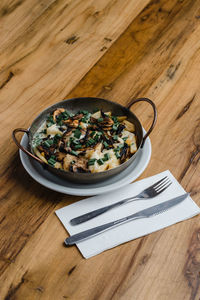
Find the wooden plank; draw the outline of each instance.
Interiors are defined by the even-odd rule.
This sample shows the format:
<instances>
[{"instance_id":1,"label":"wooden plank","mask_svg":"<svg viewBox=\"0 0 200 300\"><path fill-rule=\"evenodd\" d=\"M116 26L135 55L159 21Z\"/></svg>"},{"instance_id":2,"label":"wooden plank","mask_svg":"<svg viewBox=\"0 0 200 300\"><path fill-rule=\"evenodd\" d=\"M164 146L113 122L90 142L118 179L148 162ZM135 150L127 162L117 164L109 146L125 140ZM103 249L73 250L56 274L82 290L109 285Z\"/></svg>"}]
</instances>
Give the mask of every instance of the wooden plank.
<instances>
[{"instance_id":1,"label":"wooden plank","mask_svg":"<svg viewBox=\"0 0 200 300\"><path fill-rule=\"evenodd\" d=\"M124 30L136 15L145 5L149 1L90 1L64 1L46 0L44 1L25 1L1 2L0 10L2 18L1 27L2 31L0 47L0 96L2 129L0 133L1 142L1 196L2 202L0 219L2 223L1 240L0 244L1 250L1 272L9 265L19 253L28 239L41 224L49 213L49 209L53 209L58 200L63 198L58 194L39 187L24 171L19 161L18 152L14 142L10 144L11 132L15 127L28 127L36 115L45 107L64 98L65 94L79 81L106 51ZM18 223L17 229L14 221ZM101 50L106 44L106 49ZM123 14L118 13L123 10ZM20 215L24 211L23 217Z\"/></svg>"},{"instance_id":2,"label":"wooden plank","mask_svg":"<svg viewBox=\"0 0 200 300\"><path fill-rule=\"evenodd\" d=\"M73 201L74 197L59 197L60 203L48 206L44 204L45 199L49 202L56 198L54 193L48 192L43 188L37 189L38 185L29 179L27 175L22 175L25 182L25 186L30 187L29 193L31 209L39 218L39 207L42 208L41 225L33 232L13 262L8 259L7 266L1 277L2 286L0 294L8 299L74 299L134 299L140 300L199 299L200 290L199 285L199 230L198 217L120 246L88 260L83 260L76 247L68 249L61 246L66 234L53 212L57 208L64 206ZM200 28L198 16L199 1L165 1L153 2L136 18L126 31L72 92L67 96L71 97L85 93L92 95L99 95L126 104L134 95L150 97L156 102L159 114L158 124L151 136L153 148L152 159L148 168L141 177L149 176L169 168L193 197L199 205L199 181L200 169L199 165L200 133L199 113L200 107L199 73L200 47L199 40ZM16 193L10 193L4 205L13 204L17 195L22 195L18 211L20 219L20 210L27 213L29 207L23 203L23 196L28 195L18 183L13 185L16 189ZM133 109L141 119L145 127L149 126L152 116L151 110L143 105L139 105ZM15 177L23 172L18 160L16 164ZM33 209L37 204L32 192L37 191L35 196L38 200L38 209ZM22 219L22 226L26 226L26 219ZM133 42L132 31L135 38L138 42ZM14 211L10 216L15 216Z\"/></svg>"}]
</instances>

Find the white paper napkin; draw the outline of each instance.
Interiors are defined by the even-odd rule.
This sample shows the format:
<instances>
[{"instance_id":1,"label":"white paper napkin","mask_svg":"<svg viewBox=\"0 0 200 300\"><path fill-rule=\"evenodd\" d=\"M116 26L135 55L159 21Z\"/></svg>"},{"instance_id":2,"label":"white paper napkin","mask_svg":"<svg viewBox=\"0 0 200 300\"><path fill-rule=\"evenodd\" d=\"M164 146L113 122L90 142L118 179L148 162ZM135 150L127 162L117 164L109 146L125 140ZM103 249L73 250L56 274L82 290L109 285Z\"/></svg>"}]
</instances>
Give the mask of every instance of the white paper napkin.
<instances>
[{"instance_id":1,"label":"white paper napkin","mask_svg":"<svg viewBox=\"0 0 200 300\"><path fill-rule=\"evenodd\" d=\"M58 217L70 235L113 221L132 214L144 209L171 199L172 198L184 194L185 191L170 172L171 171L164 171L164 172L148 178L130 184L118 190L85 199L60 209L55 212ZM98 254L106 250L126 242L151 233L176 223L192 217L200 213L200 209L190 197L187 197L184 201L165 212L159 215L149 218L145 218L131 221L106 231L93 237L78 243L77 246L84 257L88 258ZM162 193L156 197L151 199L145 200L134 201L113 209L91 220L75 226L70 225L69 221L73 218L99 208L112 204L128 197L136 195L146 188L165 176L168 176L173 183Z\"/></svg>"}]
</instances>

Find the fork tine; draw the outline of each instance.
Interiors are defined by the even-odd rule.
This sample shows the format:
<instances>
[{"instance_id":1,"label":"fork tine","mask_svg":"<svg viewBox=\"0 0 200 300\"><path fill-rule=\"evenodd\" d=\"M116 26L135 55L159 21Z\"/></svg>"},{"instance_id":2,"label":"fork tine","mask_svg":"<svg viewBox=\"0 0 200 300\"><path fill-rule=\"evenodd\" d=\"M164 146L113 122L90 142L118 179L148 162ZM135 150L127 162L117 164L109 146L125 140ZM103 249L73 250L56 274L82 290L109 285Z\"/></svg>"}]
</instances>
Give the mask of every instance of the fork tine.
<instances>
[{"instance_id":1,"label":"fork tine","mask_svg":"<svg viewBox=\"0 0 200 300\"><path fill-rule=\"evenodd\" d=\"M157 195L161 193L169 187L172 183L171 181L169 184L165 186L161 189L157 191L156 190Z\"/></svg>"},{"instance_id":2,"label":"fork tine","mask_svg":"<svg viewBox=\"0 0 200 300\"><path fill-rule=\"evenodd\" d=\"M167 177L166 175L165 177L164 177L160 180L151 186L149 187L151 188L155 187L160 183L164 181Z\"/></svg>"},{"instance_id":3,"label":"fork tine","mask_svg":"<svg viewBox=\"0 0 200 300\"><path fill-rule=\"evenodd\" d=\"M167 178L167 179L158 185L159 186L154 187L155 190L159 190L160 189L167 184L171 182L169 178Z\"/></svg>"}]
</instances>

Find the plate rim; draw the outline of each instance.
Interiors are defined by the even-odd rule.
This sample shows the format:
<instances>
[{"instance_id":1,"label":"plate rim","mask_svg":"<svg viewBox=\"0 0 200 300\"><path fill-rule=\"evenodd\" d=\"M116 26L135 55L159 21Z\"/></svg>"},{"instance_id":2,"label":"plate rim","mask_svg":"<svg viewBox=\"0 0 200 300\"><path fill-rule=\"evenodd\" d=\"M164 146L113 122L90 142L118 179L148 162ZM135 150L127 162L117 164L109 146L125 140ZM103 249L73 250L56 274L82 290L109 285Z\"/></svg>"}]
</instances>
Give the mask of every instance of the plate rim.
<instances>
[{"instance_id":1,"label":"plate rim","mask_svg":"<svg viewBox=\"0 0 200 300\"><path fill-rule=\"evenodd\" d=\"M124 186L129 184L135 180L142 174L149 164L152 152L152 148L150 138L148 137L144 145L145 149L147 146L148 152L147 150L148 155L143 166L135 175L128 179L128 183L126 179L130 174L129 172L124 178L123 178L113 183L108 184L107 186L103 186L85 189L78 188L72 187L64 187L60 185L58 184L60 183L55 183L46 178L40 173L40 176L43 178L42 183L37 176L30 169L26 161L25 156L26 154L21 151L23 150L19 150L20 159L23 166L27 173L37 182L43 186L51 190L62 193L63 194L77 196L92 196L102 194L107 192L111 192L112 190L124 187ZM26 134L24 134L21 140L21 144L23 145L25 144ZM34 168L32 164L30 165Z\"/></svg>"}]
</instances>

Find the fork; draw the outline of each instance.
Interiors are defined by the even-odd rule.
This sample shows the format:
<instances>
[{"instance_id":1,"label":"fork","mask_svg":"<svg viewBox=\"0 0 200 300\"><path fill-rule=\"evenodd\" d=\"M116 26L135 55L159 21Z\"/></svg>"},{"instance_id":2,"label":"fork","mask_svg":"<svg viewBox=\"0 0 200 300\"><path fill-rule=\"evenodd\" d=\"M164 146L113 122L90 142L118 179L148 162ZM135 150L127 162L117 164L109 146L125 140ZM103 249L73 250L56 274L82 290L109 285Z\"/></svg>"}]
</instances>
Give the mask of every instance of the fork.
<instances>
[{"instance_id":1,"label":"fork","mask_svg":"<svg viewBox=\"0 0 200 300\"><path fill-rule=\"evenodd\" d=\"M138 195L127 198L115 203L101 208L82 215L77 217L70 220L70 224L73 225L77 225L94 218L116 207L123 205L123 204L138 200L142 200L149 199L155 197L161 193L169 187L172 183L169 178L166 175L165 177L158 181L154 184L144 190L140 193Z\"/></svg>"}]
</instances>

